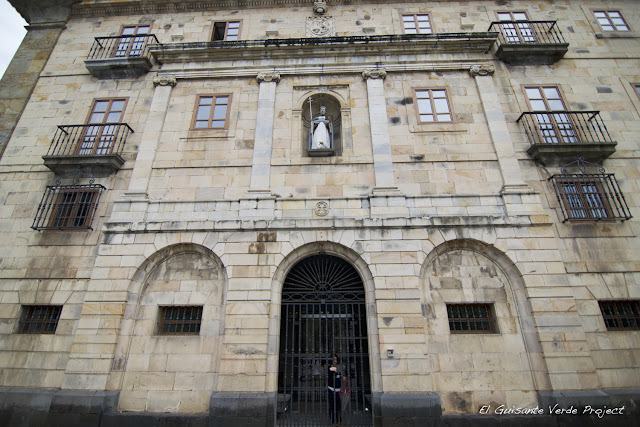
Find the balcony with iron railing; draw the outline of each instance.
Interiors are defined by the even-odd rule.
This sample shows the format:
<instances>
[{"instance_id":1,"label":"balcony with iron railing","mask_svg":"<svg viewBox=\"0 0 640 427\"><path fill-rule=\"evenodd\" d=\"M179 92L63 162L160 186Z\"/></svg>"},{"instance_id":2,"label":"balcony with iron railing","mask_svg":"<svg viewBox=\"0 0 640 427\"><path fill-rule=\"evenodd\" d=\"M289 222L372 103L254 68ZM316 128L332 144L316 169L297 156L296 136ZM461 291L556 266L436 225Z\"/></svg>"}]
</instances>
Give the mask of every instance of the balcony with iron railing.
<instances>
[{"instance_id":1,"label":"balcony with iron railing","mask_svg":"<svg viewBox=\"0 0 640 427\"><path fill-rule=\"evenodd\" d=\"M496 44L496 55L500 60L513 65L553 64L561 59L567 53L569 44L565 40L558 26L556 21L497 21L491 23L489 31L498 31L498 40Z\"/></svg>"},{"instance_id":2,"label":"balcony with iron railing","mask_svg":"<svg viewBox=\"0 0 640 427\"><path fill-rule=\"evenodd\" d=\"M106 37L96 37L87 59L85 61L85 66L93 76L100 78L134 78L146 73L151 69L152 65L151 57L149 49L151 45L159 43L155 35L151 34L143 34L139 35L133 35Z\"/></svg>"},{"instance_id":3,"label":"balcony with iron railing","mask_svg":"<svg viewBox=\"0 0 640 427\"><path fill-rule=\"evenodd\" d=\"M59 174L67 174L80 166L95 176L111 173L120 169L124 163L122 155L127 136L134 131L125 123L106 123L102 124L92 124L59 126L54 136L48 152L43 158L45 166Z\"/></svg>"},{"instance_id":4,"label":"balcony with iron railing","mask_svg":"<svg viewBox=\"0 0 640 427\"><path fill-rule=\"evenodd\" d=\"M516 121L523 126L528 139L531 145L527 151L530 156L538 162L547 165L560 164L579 156L591 162L599 162L608 157L615 152L617 143L613 141L603 121L599 111L536 111L536 112L523 112Z\"/></svg>"}]
</instances>

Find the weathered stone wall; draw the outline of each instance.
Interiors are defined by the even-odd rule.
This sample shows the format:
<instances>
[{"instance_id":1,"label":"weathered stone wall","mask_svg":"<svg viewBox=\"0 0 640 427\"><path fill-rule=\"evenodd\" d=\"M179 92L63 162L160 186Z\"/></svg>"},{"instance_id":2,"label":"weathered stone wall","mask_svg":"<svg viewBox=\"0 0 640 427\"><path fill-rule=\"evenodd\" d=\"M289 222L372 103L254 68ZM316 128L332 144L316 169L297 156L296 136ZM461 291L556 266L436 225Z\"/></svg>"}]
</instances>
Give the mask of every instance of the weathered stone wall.
<instances>
[{"instance_id":1,"label":"weathered stone wall","mask_svg":"<svg viewBox=\"0 0 640 427\"><path fill-rule=\"evenodd\" d=\"M149 23L161 43L208 41L212 20L242 20L241 39L303 37L311 7L180 11L90 16L90 3L78 8L57 41L0 163L0 291L0 386L120 391L119 411L201 413L225 399L247 396L265 403L277 392L280 292L286 272L304 255L326 252L343 257L356 267L366 286L373 400L386 403L379 417L400 417L396 397L422 403L414 418L447 414L475 414L482 405L534 406L542 401L536 392L575 391L588 399L605 389L640 387L638 332L606 332L597 300L640 298L637 219L640 199L637 141L640 100L630 83L640 83L638 35L634 30L621 39L600 33L590 12L602 4L474 1L421 3L329 5L336 35L401 34L400 14L429 12L436 32L486 31L500 10L527 10L532 20L556 19L570 47L564 58L552 66L513 66L497 61L492 53L455 47L450 51L387 53L374 47L344 53L339 47L296 52L286 59L266 50L263 55L214 59L171 59L138 78L100 80L90 75L84 63L95 37L116 35L123 23ZM625 222L563 224L556 195L547 180L559 167L537 165L526 152L530 145L518 117L528 109L522 85L560 85L570 110L599 110L617 148L603 166L616 176L634 218ZM127 97L124 120L134 130L123 149L124 168L96 181L106 187L90 232L36 232L30 228L45 187L60 178L41 164L57 126L83 123L95 98ZM342 155L317 159L305 156L302 117L306 98L328 93L340 103ZM488 336L450 335L447 325L446 302L493 302L500 333ZM199 337L163 337L154 333L159 304L204 304L203 329ZM418 125L411 90L426 87L447 87L456 122ZM190 131L197 94L231 93L229 128L224 130ZM56 335L16 335L20 304L65 304ZM633 28L640 14L633 0L607 3L607 8L620 9ZM251 193L263 159L268 163L267 195ZM273 133L263 136L264 121L258 110L273 113ZM363 78L363 71L383 69L386 75ZM468 73L472 65L483 65L487 75ZM274 81L256 76L269 70ZM176 77L169 85L157 77Z\"/></svg>"}]
</instances>

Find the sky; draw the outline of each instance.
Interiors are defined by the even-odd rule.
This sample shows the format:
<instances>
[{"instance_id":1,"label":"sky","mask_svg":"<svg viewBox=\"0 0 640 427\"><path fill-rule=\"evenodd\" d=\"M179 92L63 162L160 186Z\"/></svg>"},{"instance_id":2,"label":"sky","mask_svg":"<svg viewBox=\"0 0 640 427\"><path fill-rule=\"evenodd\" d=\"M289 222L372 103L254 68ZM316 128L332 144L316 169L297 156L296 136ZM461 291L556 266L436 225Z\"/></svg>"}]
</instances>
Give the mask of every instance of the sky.
<instances>
[{"instance_id":1,"label":"sky","mask_svg":"<svg viewBox=\"0 0 640 427\"><path fill-rule=\"evenodd\" d=\"M25 25L28 25L19 14L7 0L0 0L0 76L4 75L5 71L26 33Z\"/></svg>"}]
</instances>

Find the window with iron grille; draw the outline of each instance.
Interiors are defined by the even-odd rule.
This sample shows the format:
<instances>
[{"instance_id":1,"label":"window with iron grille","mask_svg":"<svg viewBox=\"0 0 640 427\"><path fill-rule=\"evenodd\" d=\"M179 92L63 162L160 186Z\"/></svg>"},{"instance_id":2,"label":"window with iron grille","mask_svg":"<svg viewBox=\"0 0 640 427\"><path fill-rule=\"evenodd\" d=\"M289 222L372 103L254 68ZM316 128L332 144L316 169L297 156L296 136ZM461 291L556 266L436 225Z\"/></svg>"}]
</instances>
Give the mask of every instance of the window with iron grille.
<instances>
[{"instance_id":1,"label":"window with iron grille","mask_svg":"<svg viewBox=\"0 0 640 427\"><path fill-rule=\"evenodd\" d=\"M567 221L578 222L587 222L607 220L626 220L632 217L623 195L613 174L602 173L598 174L566 174L556 174L549 178L553 185L564 216L563 222Z\"/></svg>"},{"instance_id":2,"label":"window with iron grille","mask_svg":"<svg viewBox=\"0 0 640 427\"><path fill-rule=\"evenodd\" d=\"M492 304L477 303L475 304L447 304L447 310L450 332L453 334L489 334L497 332L494 317Z\"/></svg>"},{"instance_id":3,"label":"window with iron grille","mask_svg":"<svg viewBox=\"0 0 640 427\"><path fill-rule=\"evenodd\" d=\"M630 29L629 25L626 22L622 15L619 11L611 10L613 11L595 11L593 12L596 19L603 31L629 31Z\"/></svg>"},{"instance_id":4,"label":"window with iron grille","mask_svg":"<svg viewBox=\"0 0 640 427\"><path fill-rule=\"evenodd\" d=\"M607 330L640 330L640 301L636 300L618 300L614 301L598 301Z\"/></svg>"},{"instance_id":5,"label":"window with iron grille","mask_svg":"<svg viewBox=\"0 0 640 427\"><path fill-rule=\"evenodd\" d=\"M241 21L231 21L229 22L214 22L213 26L212 41L234 41L239 40L239 36L241 25Z\"/></svg>"},{"instance_id":6,"label":"window with iron grille","mask_svg":"<svg viewBox=\"0 0 640 427\"><path fill-rule=\"evenodd\" d=\"M87 185L66 185L48 186L36 214L32 228L36 230L73 230L92 229L92 224L99 201L100 195L105 188L101 185L95 184Z\"/></svg>"},{"instance_id":7,"label":"window with iron grille","mask_svg":"<svg viewBox=\"0 0 640 427\"><path fill-rule=\"evenodd\" d=\"M24 334L55 334L62 308L62 306L52 305L22 305L22 313L19 325L19 333Z\"/></svg>"},{"instance_id":8,"label":"window with iron grille","mask_svg":"<svg viewBox=\"0 0 640 427\"><path fill-rule=\"evenodd\" d=\"M203 306L161 306L159 316L158 335L199 335L201 325Z\"/></svg>"},{"instance_id":9,"label":"window with iron grille","mask_svg":"<svg viewBox=\"0 0 640 427\"><path fill-rule=\"evenodd\" d=\"M608 200L601 183L597 180L591 180L587 178L569 178L557 179L558 189L562 198L561 200L571 220L607 219L612 217L611 211Z\"/></svg>"},{"instance_id":10,"label":"window with iron grille","mask_svg":"<svg viewBox=\"0 0 640 427\"><path fill-rule=\"evenodd\" d=\"M433 32L429 14L416 14L412 15L402 15L403 25L403 30L405 34L430 34Z\"/></svg>"}]
</instances>

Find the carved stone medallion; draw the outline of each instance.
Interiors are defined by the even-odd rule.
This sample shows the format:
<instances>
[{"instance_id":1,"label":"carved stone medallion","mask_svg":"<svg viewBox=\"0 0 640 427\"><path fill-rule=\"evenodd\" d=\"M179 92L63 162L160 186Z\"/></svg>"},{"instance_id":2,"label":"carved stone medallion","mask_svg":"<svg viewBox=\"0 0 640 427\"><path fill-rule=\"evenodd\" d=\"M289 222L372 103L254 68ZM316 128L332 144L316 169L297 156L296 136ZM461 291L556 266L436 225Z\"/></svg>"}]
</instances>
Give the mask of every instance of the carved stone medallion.
<instances>
[{"instance_id":1,"label":"carved stone medallion","mask_svg":"<svg viewBox=\"0 0 640 427\"><path fill-rule=\"evenodd\" d=\"M318 16L309 17L307 18L306 29L306 37L325 37L334 35L334 18L329 16L317 15Z\"/></svg>"},{"instance_id":2,"label":"carved stone medallion","mask_svg":"<svg viewBox=\"0 0 640 427\"><path fill-rule=\"evenodd\" d=\"M321 201L316 204L314 208L314 212L317 216L322 217L327 216L329 212L329 206L327 202Z\"/></svg>"}]
</instances>

